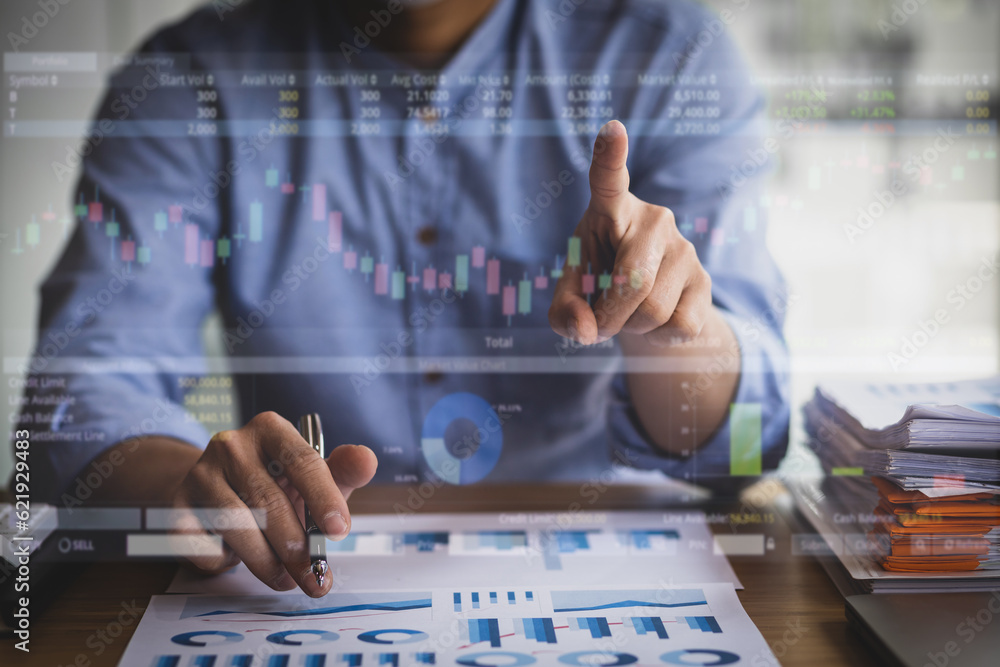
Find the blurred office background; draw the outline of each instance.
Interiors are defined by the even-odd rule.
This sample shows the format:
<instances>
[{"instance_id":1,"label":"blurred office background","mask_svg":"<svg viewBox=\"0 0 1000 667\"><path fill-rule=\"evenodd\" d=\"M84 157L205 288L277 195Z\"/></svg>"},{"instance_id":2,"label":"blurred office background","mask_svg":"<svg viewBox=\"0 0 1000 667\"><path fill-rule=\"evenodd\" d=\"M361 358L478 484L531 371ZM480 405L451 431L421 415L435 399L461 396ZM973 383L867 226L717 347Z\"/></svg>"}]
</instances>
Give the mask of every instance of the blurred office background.
<instances>
[{"instance_id":1,"label":"blurred office background","mask_svg":"<svg viewBox=\"0 0 1000 667\"><path fill-rule=\"evenodd\" d=\"M879 380L937 380L997 374L1000 322L999 275L975 281L980 265L996 260L1000 242L1000 213L996 126L1000 4L990 0L712 0L708 4L724 15L769 100L772 125L783 119L795 125L795 137L778 140L777 168L762 206L770 220L769 244L791 286L786 333L793 355L795 436L799 431L797 410L820 378L849 374ZM38 309L38 286L60 251L63 237L61 221L71 219L73 178L58 179L50 164L65 160L67 147L80 139L14 143L8 138L20 112L5 70L3 148L0 152L0 340L3 362L2 417L11 425L18 411L19 368L32 349ZM71 0L25 46L25 51L126 53L159 25L180 17L200 3L189 0ZM38 11L37 0L6 0L0 7L0 25L5 36ZM98 85L74 91L81 134L102 92ZM949 318L932 336L920 336L921 325L943 308ZM934 146L938 128L956 129L960 136L944 150ZM9 439L0 440L0 480L10 473ZM904 340L920 345L917 353L900 365L890 355L904 352ZM42 229L36 243L28 244L32 216ZM786 470L794 475L808 467L793 456ZM894 183L906 189L885 205ZM971 298L955 296L958 284L966 285ZM205 339L218 341L210 326Z\"/></svg>"}]
</instances>

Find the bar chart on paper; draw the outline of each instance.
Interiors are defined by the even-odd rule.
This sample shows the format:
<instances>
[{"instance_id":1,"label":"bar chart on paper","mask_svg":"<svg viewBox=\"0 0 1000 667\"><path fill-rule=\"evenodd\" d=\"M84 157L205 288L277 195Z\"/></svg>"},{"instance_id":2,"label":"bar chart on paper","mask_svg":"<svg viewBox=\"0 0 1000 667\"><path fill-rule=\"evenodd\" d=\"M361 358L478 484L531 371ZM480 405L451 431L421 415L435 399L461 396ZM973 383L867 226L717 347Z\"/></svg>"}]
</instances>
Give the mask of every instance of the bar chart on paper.
<instances>
[{"instance_id":1,"label":"bar chart on paper","mask_svg":"<svg viewBox=\"0 0 1000 667\"><path fill-rule=\"evenodd\" d=\"M321 600L293 594L265 596L155 596L122 660L120 667L203 666L289 667L293 666L455 664L477 667L512 665L738 664L751 657L760 658L756 664L775 664L766 643L743 611L730 584L707 584L694 587L555 589L477 590L480 606L471 606L474 592L446 590L332 593Z\"/></svg>"},{"instance_id":2,"label":"bar chart on paper","mask_svg":"<svg viewBox=\"0 0 1000 667\"><path fill-rule=\"evenodd\" d=\"M521 591L505 590L501 590L453 592L454 611L457 612L503 608L516 607L523 613L523 605L528 605L533 609L537 609L537 600L532 590Z\"/></svg>"}]
</instances>

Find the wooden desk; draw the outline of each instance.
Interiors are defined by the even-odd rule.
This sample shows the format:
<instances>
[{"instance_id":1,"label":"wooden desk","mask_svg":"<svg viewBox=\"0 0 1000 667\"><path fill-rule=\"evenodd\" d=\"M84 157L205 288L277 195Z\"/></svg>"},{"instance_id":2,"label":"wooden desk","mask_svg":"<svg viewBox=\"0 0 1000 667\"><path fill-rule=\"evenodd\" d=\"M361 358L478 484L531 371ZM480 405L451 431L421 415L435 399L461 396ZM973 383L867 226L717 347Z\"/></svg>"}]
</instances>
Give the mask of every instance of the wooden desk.
<instances>
[{"instance_id":1,"label":"wooden desk","mask_svg":"<svg viewBox=\"0 0 1000 667\"><path fill-rule=\"evenodd\" d=\"M783 665L828 665L877 666L876 658L846 626L843 600L815 559L791 556L791 529L778 513L768 532L776 537L775 549L765 557L733 557L730 561L745 587L738 597ZM0 642L0 664L54 667L116 665L133 633L137 620L130 620L127 606L143 610L152 595L163 593L178 566L167 563L100 563L91 566L48 611L32 617L31 654L15 650L13 639ZM565 511L571 503L581 501L580 485L552 487L514 486L436 490L420 511ZM658 495L655 489L628 487L605 490L596 502L585 509L667 508L677 499ZM391 512L396 504L408 505L408 488L385 487L361 490L352 500L352 512ZM741 512L745 505L733 502L703 504L705 512ZM762 513L776 505L774 496L758 507ZM728 524L713 524L714 532L732 532ZM760 532L760 527L748 526L744 532ZM122 628L119 619L130 621Z\"/></svg>"}]
</instances>

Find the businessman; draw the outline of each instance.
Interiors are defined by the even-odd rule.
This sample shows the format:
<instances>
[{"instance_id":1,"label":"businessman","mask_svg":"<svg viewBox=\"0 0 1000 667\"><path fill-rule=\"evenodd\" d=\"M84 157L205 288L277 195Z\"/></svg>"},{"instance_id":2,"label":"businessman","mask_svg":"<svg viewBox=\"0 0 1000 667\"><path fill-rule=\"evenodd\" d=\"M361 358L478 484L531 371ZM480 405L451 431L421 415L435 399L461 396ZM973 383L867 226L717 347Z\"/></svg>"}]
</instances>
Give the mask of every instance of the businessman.
<instances>
[{"instance_id":1,"label":"businessman","mask_svg":"<svg viewBox=\"0 0 1000 667\"><path fill-rule=\"evenodd\" d=\"M196 567L214 572L240 561L272 588L325 595L310 573L302 520L304 506L333 540L348 535L350 492L370 481L412 483L443 476L425 446L428 414L451 395L476 395L503 414L494 429L467 415L448 426L478 433L473 446L451 458L459 467L489 449L496 457L480 474L483 481L588 479L617 463L709 485L729 475L733 405L758 409L763 467L776 466L785 448L788 417L785 351L780 330L783 283L766 249L756 180L737 170L761 144L761 102L719 20L697 5L679 1L529 2L518 0L423 0L404 3L252 0L237 6L218 3L155 35L134 60L153 63L159 54L184 54L192 71L211 74L218 124L187 123L204 101L204 89L176 86L165 75L84 160L79 195L113 212L116 234L149 250L141 266L107 250L108 236L82 221L43 290L40 350L50 333L75 329L64 350L36 371L65 378L64 398L42 438L43 497L64 505L91 467L109 471L87 501L173 505L178 533L221 533L223 554L189 559ZM180 373L204 372L201 326L214 308L221 313L245 427L210 435L184 411ZM485 248L504 286L528 283L536 306L510 312L495 289L460 285L457 276L422 282L477 246ZM337 359L375 359L388 348L402 360L484 357L493 345L513 346L516 354L475 373L460 365L403 365L374 377L336 366ZM298 136L278 136L273 90L252 85L259 71L293 73L309 82L297 100ZM390 297L346 258L348 247L415 280ZM307 411L322 414L327 442L343 443L322 460L298 434L290 420ZM379 89L379 123L359 123L374 107L340 82L346 73L404 82ZM123 266L136 277L113 300L82 318L78 306ZM322 184L320 199L273 190L264 170L274 170L299 185ZM137 84L125 71L113 79L100 119ZM225 509L239 527L206 526L191 509ZM225 263L190 250L224 237L232 243ZM707 96L715 123L682 123ZM510 125L491 123L482 108L500 98ZM180 205L184 221L157 229L157 213ZM337 239L327 228L326 205L337 209ZM83 372L85 360L112 361L102 372ZM608 276L599 290L585 276ZM267 516L258 529L252 510Z\"/></svg>"}]
</instances>

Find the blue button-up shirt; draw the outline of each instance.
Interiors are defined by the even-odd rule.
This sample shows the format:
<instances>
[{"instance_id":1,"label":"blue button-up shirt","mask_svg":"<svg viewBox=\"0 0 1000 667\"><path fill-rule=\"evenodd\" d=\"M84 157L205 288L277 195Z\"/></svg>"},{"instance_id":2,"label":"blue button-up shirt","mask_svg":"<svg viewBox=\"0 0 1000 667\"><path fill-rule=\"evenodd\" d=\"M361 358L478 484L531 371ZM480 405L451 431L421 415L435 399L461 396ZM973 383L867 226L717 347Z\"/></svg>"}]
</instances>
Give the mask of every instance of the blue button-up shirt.
<instances>
[{"instance_id":1,"label":"blue button-up shirt","mask_svg":"<svg viewBox=\"0 0 1000 667\"><path fill-rule=\"evenodd\" d=\"M369 43L390 12L356 27L330 2L261 0L240 5L218 3L155 35L115 77L86 147L79 190L79 222L67 250L43 288L42 328L30 396L56 405L49 423L21 422L33 431L45 498L99 482L88 462L107 446L136 435L163 434L204 447L210 435L184 406L196 376L218 367L203 351L202 325L214 308L222 313L225 352L243 418L271 409L291 419L313 410L321 415L328 443L367 443L379 456L378 480L387 482L597 479L616 462L698 482L730 475L732 448L757 450L765 468L774 466L784 451L788 421L786 359L781 333L784 286L765 245L765 218L756 181L765 168L760 99L721 23L700 6L683 2L532 2L500 0L446 64L432 72L418 70ZM736 396L740 434L725 424L691 457L663 455L652 447L630 403L621 355L614 343L583 350L566 343L548 327L547 310L560 270L577 270L572 233L589 200L587 173L595 132L613 116L629 128L631 189L641 199L670 208L711 276L713 298L738 336L743 369ZM697 408L698 394L726 363L725 351L684 396L663 396ZM594 290L607 289L610 278L593 275Z\"/></svg>"}]
</instances>

